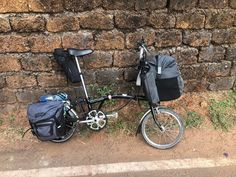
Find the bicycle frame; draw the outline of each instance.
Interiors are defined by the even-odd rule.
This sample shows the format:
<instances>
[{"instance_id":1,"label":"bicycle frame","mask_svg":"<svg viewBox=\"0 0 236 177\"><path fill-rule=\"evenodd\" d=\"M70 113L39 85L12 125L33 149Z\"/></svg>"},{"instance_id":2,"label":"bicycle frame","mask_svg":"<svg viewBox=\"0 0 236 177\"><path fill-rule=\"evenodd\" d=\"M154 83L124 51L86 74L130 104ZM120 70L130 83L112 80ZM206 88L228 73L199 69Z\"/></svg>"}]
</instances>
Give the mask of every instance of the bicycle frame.
<instances>
[{"instance_id":1,"label":"bicycle frame","mask_svg":"<svg viewBox=\"0 0 236 177\"><path fill-rule=\"evenodd\" d=\"M101 97L101 98L94 99L90 99L87 89L82 72L80 66L78 57L75 57L76 64L79 72L82 85L85 96L85 99L82 100L84 103L85 101L88 107L89 112L90 111L93 109L93 105L97 103L100 103L97 109L101 109L105 101L115 99L123 99L142 100L146 100L145 96L133 96L126 94L109 95ZM77 100L75 102L76 105L80 104L81 101Z\"/></svg>"},{"instance_id":2,"label":"bicycle frame","mask_svg":"<svg viewBox=\"0 0 236 177\"><path fill-rule=\"evenodd\" d=\"M133 96L125 94L111 95L104 96L100 98L96 99L90 99L86 86L82 72L80 66L78 57L75 56L75 59L77 67L79 72L82 85L85 96L85 97L86 98L81 101L86 102L88 108L88 112L89 111L93 110L93 105L97 103L100 103L97 109L101 109L105 101L115 99L122 99L139 100L143 100L147 101L148 100L144 97L146 96ZM144 42L142 42L139 44L140 54L140 61L145 62L146 56L148 52L147 48L145 47ZM160 122L156 119L155 118L155 108L149 103L150 108L154 121L161 131L162 129ZM136 135L139 132L140 126L142 123L143 118L141 120L138 127ZM78 105L82 102L77 100L76 100L75 104ZM80 123L86 123L89 121L80 121Z\"/></svg>"},{"instance_id":3,"label":"bicycle frame","mask_svg":"<svg viewBox=\"0 0 236 177\"><path fill-rule=\"evenodd\" d=\"M59 63L68 61L65 59L70 59L69 55L75 59L72 64L75 62L76 68L69 67L69 63L64 63L65 71L71 82L80 82L81 80L83 90L85 97L78 97L75 99L69 99L69 94L62 92L55 95L44 95L39 98L40 104L44 102L52 101L51 104L62 102L64 104L60 104L60 119L62 120L60 124L54 124L51 122L44 127L49 131L54 132L49 140L58 143L64 142L70 139L75 132L78 124L85 124L91 131L99 131L105 128L110 118L117 118L117 111L120 110L126 106L133 100L137 101L141 100L149 103L149 107L144 114L139 123L136 134L140 132L147 143L153 147L161 149L166 149L175 146L182 138L184 131L184 127L182 119L174 112L166 108L160 107L160 102L151 100L148 94L146 87L144 87L144 91L145 95L133 95L123 94L105 95L101 97L93 99L93 98L89 96L82 71L80 65L79 58L92 53L92 49L82 50L70 48L66 51L63 49L55 49L55 57ZM137 87L145 84L145 74L150 71L150 63L147 54L150 53L146 47L143 39L139 43L140 55L139 72L136 83ZM123 99L129 101L122 102L123 104L113 112L106 109L111 107L103 104L107 101L113 100L116 99ZM176 130L176 124L179 131L172 136L170 136L170 132ZM159 137L157 142L153 133L157 134L161 132L161 137ZM164 137L164 141L160 141L165 133L166 137L170 137L170 143ZM155 79L150 81L152 88L155 88ZM38 104L36 109L32 111L35 114L40 111L40 115L43 110L37 110ZM52 115L44 120L46 121L51 120L53 115ZM36 134L40 140L41 135L35 131L35 136ZM82 110L79 112L76 111L77 105ZM56 131L59 129L63 130L63 134ZM71 76L74 76L75 73L77 77L72 79ZM51 111L49 107L44 111ZM154 69L153 75L157 74ZM161 116L166 114L170 117ZM51 114L58 114L55 111ZM62 55L56 56L57 53ZM44 137L48 137L48 135L46 136L47 131ZM34 116L34 121L35 119L37 116ZM70 70L72 73L69 74Z\"/></svg>"}]
</instances>

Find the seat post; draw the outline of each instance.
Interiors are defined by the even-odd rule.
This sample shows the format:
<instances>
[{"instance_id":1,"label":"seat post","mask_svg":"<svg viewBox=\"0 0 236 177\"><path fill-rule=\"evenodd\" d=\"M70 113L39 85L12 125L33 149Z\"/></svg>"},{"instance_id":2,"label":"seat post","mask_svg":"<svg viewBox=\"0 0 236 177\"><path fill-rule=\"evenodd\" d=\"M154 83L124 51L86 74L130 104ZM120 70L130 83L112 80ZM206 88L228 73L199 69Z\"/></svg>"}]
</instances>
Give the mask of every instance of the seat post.
<instances>
[{"instance_id":1,"label":"seat post","mask_svg":"<svg viewBox=\"0 0 236 177\"><path fill-rule=\"evenodd\" d=\"M89 97L88 94L86 86L84 80L81 70L79 62L77 57L75 55L75 59L76 63L80 76L80 77L84 91L86 99L88 100Z\"/></svg>"}]
</instances>

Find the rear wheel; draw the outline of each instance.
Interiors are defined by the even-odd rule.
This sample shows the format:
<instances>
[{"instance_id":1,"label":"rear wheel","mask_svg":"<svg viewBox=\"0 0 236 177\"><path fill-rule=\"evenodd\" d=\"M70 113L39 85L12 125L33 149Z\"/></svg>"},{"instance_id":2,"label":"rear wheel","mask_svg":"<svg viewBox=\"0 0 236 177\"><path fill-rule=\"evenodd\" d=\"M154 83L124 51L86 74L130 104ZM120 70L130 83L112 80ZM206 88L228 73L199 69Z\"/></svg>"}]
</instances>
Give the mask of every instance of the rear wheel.
<instances>
[{"instance_id":1,"label":"rear wheel","mask_svg":"<svg viewBox=\"0 0 236 177\"><path fill-rule=\"evenodd\" d=\"M95 131L99 131L106 127L108 120L106 115L103 111L99 110L93 110L89 112L86 117L86 120L90 120L92 122L87 123L87 127L91 130Z\"/></svg>"},{"instance_id":2,"label":"rear wheel","mask_svg":"<svg viewBox=\"0 0 236 177\"><path fill-rule=\"evenodd\" d=\"M53 140L50 141L57 143L62 143L69 140L73 135L75 132L77 126L77 122L73 122L66 120L66 123L65 130L66 128L65 133L66 131L65 135Z\"/></svg>"},{"instance_id":3,"label":"rear wheel","mask_svg":"<svg viewBox=\"0 0 236 177\"><path fill-rule=\"evenodd\" d=\"M155 115L153 119L153 117L150 110L148 111L143 119L141 126L141 132L143 137L147 143L153 147L160 149L166 149L171 148L180 142L180 141L183 136L184 132L184 127L182 119L174 112L168 109L164 108L157 108L155 112ZM160 123L160 127L157 125L154 119L155 119Z\"/></svg>"}]
</instances>

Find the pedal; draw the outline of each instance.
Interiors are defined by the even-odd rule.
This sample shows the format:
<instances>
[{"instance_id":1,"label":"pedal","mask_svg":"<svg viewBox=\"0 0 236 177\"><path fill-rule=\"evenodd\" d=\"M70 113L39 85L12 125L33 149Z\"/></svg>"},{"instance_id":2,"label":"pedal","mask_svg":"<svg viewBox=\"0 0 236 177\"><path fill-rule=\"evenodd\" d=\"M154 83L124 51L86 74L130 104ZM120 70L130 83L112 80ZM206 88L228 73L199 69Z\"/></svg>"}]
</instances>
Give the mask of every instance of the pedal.
<instances>
[{"instance_id":1,"label":"pedal","mask_svg":"<svg viewBox=\"0 0 236 177\"><path fill-rule=\"evenodd\" d=\"M118 117L118 113L116 112L111 112L113 113L106 114L106 115L108 119L112 118L117 119Z\"/></svg>"}]
</instances>

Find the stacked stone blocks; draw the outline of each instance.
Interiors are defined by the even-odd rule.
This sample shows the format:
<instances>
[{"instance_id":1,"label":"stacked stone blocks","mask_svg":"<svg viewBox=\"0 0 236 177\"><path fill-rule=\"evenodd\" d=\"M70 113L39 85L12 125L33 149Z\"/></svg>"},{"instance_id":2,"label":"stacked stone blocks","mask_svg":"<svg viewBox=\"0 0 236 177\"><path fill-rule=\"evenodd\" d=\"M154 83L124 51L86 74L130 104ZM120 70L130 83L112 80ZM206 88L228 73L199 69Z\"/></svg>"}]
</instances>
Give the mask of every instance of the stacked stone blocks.
<instances>
[{"instance_id":1,"label":"stacked stone blocks","mask_svg":"<svg viewBox=\"0 0 236 177\"><path fill-rule=\"evenodd\" d=\"M60 90L72 92L73 88L80 87L80 84L73 84L68 81L60 66L54 61L52 52L57 47L69 48L73 47L82 49L91 48L95 52L90 56L86 56L81 62L82 66L85 71L85 77L88 84L97 84L101 85L115 83L119 86L126 85L130 86L136 78L138 57L136 42L143 37L152 50L160 54L167 54L176 57L186 84L185 91L223 90L235 87L236 67L236 0L111 0L2 0L0 4L0 98L0 104L27 103L37 100L38 96L47 92L51 93Z\"/></svg>"}]
</instances>

